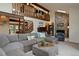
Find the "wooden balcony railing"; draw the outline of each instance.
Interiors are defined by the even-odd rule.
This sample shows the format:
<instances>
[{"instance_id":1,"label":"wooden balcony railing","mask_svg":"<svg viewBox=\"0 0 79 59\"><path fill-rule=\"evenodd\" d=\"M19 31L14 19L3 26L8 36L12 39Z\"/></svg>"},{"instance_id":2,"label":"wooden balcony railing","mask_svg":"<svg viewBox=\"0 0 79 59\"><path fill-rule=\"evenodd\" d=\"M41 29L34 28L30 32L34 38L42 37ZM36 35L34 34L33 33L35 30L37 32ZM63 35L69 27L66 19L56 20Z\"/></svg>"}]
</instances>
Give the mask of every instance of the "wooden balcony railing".
<instances>
[{"instance_id":1,"label":"wooden balcony railing","mask_svg":"<svg viewBox=\"0 0 79 59\"><path fill-rule=\"evenodd\" d=\"M13 8L13 12L12 10L13 14L16 14L29 17L37 18L41 20L50 21L49 11L48 11L44 9L46 11L39 10L44 8L39 7L38 4L37 4L32 3L34 4L30 3L28 6L25 2L25 4L23 3L14 3L12 4ZM36 6L38 7L33 7Z\"/></svg>"}]
</instances>

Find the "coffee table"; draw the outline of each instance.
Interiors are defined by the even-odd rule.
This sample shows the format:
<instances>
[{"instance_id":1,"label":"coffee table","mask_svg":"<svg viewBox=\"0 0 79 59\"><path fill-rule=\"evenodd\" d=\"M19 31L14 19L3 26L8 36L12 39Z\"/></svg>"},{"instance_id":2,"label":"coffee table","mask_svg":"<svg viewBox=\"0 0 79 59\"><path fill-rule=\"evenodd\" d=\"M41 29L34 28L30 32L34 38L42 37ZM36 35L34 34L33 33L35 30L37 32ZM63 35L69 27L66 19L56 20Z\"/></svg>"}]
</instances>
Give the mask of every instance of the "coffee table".
<instances>
[{"instance_id":1,"label":"coffee table","mask_svg":"<svg viewBox=\"0 0 79 59\"><path fill-rule=\"evenodd\" d=\"M37 56L54 56L58 54L58 49L57 45L49 46L47 46L43 47L45 46L39 47L38 43L37 45L36 43L34 46L33 44L32 50L33 54Z\"/></svg>"}]
</instances>

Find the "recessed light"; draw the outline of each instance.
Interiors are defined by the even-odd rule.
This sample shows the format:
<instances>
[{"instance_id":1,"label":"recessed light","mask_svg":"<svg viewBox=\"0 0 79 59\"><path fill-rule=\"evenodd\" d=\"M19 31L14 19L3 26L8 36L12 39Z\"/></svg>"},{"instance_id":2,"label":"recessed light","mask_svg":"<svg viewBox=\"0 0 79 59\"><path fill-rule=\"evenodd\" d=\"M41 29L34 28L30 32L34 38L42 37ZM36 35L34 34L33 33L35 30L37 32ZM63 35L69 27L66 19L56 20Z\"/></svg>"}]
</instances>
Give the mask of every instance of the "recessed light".
<instances>
[{"instance_id":1,"label":"recessed light","mask_svg":"<svg viewBox=\"0 0 79 59\"><path fill-rule=\"evenodd\" d=\"M14 11L15 11L15 9L11 9Z\"/></svg>"},{"instance_id":2,"label":"recessed light","mask_svg":"<svg viewBox=\"0 0 79 59\"><path fill-rule=\"evenodd\" d=\"M29 3L26 4L29 5Z\"/></svg>"},{"instance_id":3,"label":"recessed light","mask_svg":"<svg viewBox=\"0 0 79 59\"><path fill-rule=\"evenodd\" d=\"M66 27L69 28L69 26Z\"/></svg>"}]
</instances>

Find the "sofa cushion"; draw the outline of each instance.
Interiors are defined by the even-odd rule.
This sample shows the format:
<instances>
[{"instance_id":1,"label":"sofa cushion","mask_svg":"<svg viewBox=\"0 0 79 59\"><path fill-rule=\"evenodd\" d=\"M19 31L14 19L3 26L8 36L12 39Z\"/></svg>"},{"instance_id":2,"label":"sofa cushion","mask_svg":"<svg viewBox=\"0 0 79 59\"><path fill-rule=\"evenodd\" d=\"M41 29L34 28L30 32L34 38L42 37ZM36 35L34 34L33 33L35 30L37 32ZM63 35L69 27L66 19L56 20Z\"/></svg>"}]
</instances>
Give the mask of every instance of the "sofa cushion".
<instances>
[{"instance_id":1,"label":"sofa cushion","mask_svg":"<svg viewBox=\"0 0 79 59\"><path fill-rule=\"evenodd\" d=\"M21 42L24 46L24 52L28 52L28 51L32 50L32 45L36 43L36 40L32 39L34 40L30 40L20 41L20 44Z\"/></svg>"},{"instance_id":2,"label":"sofa cushion","mask_svg":"<svg viewBox=\"0 0 79 59\"><path fill-rule=\"evenodd\" d=\"M1 49L3 48L0 48L0 56L6 56L5 52Z\"/></svg>"},{"instance_id":3,"label":"sofa cushion","mask_svg":"<svg viewBox=\"0 0 79 59\"><path fill-rule=\"evenodd\" d=\"M53 42L54 44L58 44L57 38L56 38L53 36L48 36L50 37L46 37L45 40L48 42Z\"/></svg>"},{"instance_id":4,"label":"sofa cushion","mask_svg":"<svg viewBox=\"0 0 79 59\"><path fill-rule=\"evenodd\" d=\"M14 35L7 35L8 38L10 42L14 42L18 41L18 35L16 34Z\"/></svg>"},{"instance_id":5,"label":"sofa cushion","mask_svg":"<svg viewBox=\"0 0 79 59\"><path fill-rule=\"evenodd\" d=\"M28 46L32 45L36 43L36 40L32 39L32 40L20 41L20 44L21 42L24 46Z\"/></svg>"},{"instance_id":6,"label":"sofa cushion","mask_svg":"<svg viewBox=\"0 0 79 59\"><path fill-rule=\"evenodd\" d=\"M7 35L1 34L0 35L0 47L2 47L6 45L10 42L6 36Z\"/></svg>"},{"instance_id":7,"label":"sofa cushion","mask_svg":"<svg viewBox=\"0 0 79 59\"><path fill-rule=\"evenodd\" d=\"M24 50L24 48L23 44L22 44L18 42L13 42L15 43L11 43L4 47L3 48L4 51L6 52L16 49Z\"/></svg>"},{"instance_id":8,"label":"sofa cushion","mask_svg":"<svg viewBox=\"0 0 79 59\"><path fill-rule=\"evenodd\" d=\"M19 40L18 38L19 41L28 40L27 35L25 34L19 34Z\"/></svg>"},{"instance_id":9,"label":"sofa cushion","mask_svg":"<svg viewBox=\"0 0 79 59\"><path fill-rule=\"evenodd\" d=\"M25 56L25 55L24 51L23 51L19 49L15 49L11 50L5 53L9 56Z\"/></svg>"},{"instance_id":10,"label":"sofa cushion","mask_svg":"<svg viewBox=\"0 0 79 59\"><path fill-rule=\"evenodd\" d=\"M46 37L45 40L49 42L51 42L55 41L55 37L53 37L49 36L51 37Z\"/></svg>"}]
</instances>

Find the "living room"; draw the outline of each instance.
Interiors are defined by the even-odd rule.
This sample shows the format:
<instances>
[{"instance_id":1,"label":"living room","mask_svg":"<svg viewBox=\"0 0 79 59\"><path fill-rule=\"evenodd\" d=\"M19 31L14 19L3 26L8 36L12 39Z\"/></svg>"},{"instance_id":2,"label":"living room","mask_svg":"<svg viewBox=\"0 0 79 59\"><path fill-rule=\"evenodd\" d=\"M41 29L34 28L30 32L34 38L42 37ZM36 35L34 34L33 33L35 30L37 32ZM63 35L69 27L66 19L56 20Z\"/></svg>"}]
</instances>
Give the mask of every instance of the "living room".
<instances>
[{"instance_id":1,"label":"living room","mask_svg":"<svg viewBox=\"0 0 79 59\"><path fill-rule=\"evenodd\" d=\"M79 5L78 3L73 3L75 4L71 3L0 3L0 41L1 39L0 44L0 49L2 54L0 54L0 55L5 56L79 56L79 47L78 49L79 43L78 37L79 33L78 30L79 30L78 26L78 22L79 9L78 5ZM73 54L72 52L73 50Z\"/></svg>"}]
</instances>

